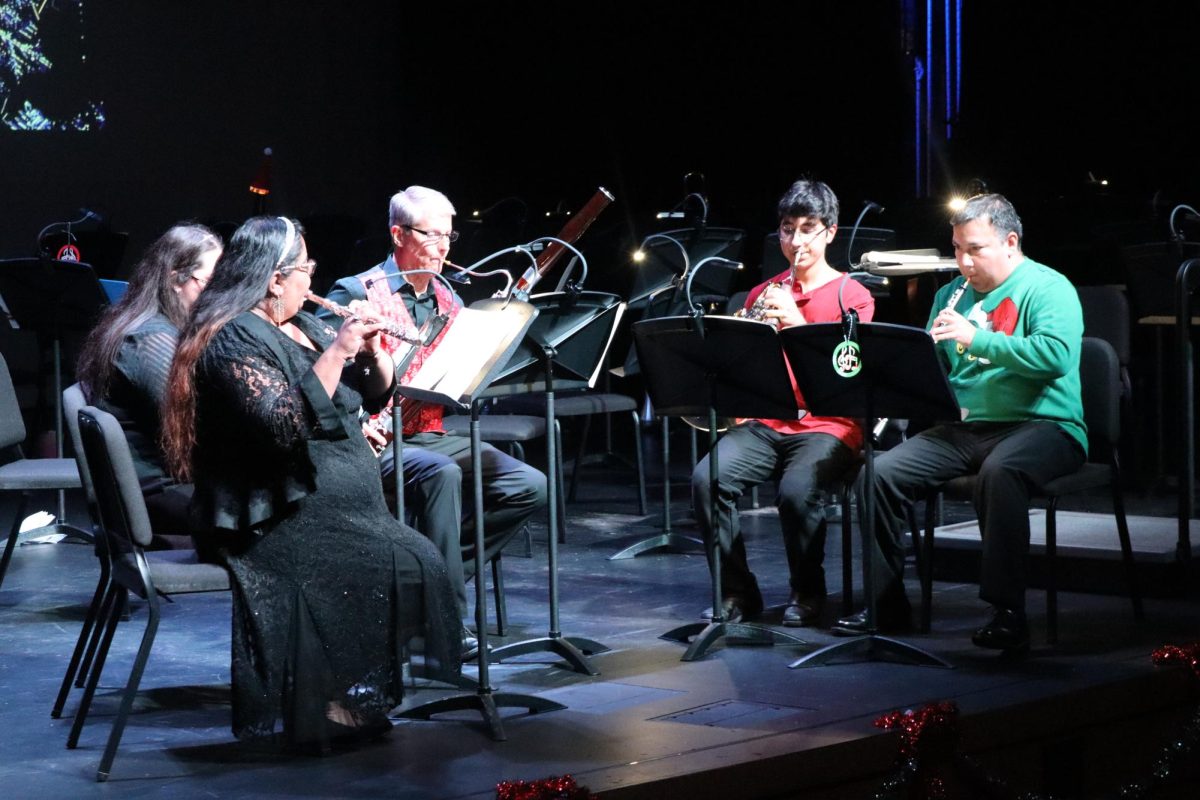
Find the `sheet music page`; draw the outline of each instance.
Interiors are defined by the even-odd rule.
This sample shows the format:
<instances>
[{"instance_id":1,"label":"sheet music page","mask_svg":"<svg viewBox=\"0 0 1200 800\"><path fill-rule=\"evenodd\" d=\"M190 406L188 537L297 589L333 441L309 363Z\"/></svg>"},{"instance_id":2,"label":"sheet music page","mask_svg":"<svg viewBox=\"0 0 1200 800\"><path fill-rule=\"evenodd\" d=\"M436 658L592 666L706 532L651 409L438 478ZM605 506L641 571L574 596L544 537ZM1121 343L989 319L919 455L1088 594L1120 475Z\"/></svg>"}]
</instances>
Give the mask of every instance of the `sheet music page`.
<instances>
[{"instance_id":1,"label":"sheet music page","mask_svg":"<svg viewBox=\"0 0 1200 800\"><path fill-rule=\"evenodd\" d=\"M465 394L491 357L495 356L495 344L513 333L514 327L519 327L523 320L517 315L463 308L458 313L436 350L426 359L409 384L413 387L436 392L456 400Z\"/></svg>"},{"instance_id":2,"label":"sheet music page","mask_svg":"<svg viewBox=\"0 0 1200 800\"><path fill-rule=\"evenodd\" d=\"M626 303L622 302L617 305L613 322L610 329L608 338L600 358L597 362L595 369L590 377L588 384L589 388L595 388L596 383L601 372L608 362L608 355L612 342L619 327L624 313L627 307Z\"/></svg>"}]
</instances>

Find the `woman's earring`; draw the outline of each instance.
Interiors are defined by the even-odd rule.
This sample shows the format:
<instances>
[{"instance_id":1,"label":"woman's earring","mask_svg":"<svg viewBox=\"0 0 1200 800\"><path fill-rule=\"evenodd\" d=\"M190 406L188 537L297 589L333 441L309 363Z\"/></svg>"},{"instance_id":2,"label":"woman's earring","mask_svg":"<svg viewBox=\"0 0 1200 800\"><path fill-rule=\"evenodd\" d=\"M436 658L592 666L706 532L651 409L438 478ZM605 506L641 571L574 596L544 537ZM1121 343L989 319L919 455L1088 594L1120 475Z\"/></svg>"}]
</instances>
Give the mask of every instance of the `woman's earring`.
<instances>
[{"instance_id":1,"label":"woman's earring","mask_svg":"<svg viewBox=\"0 0 1200 800\"><path fill-rule=\"evenodd\" d=\"M275 296L272 300L272 317L278 327L283 323L284 308L284 303L281 296Z\"/></svg>"}]
</instances>

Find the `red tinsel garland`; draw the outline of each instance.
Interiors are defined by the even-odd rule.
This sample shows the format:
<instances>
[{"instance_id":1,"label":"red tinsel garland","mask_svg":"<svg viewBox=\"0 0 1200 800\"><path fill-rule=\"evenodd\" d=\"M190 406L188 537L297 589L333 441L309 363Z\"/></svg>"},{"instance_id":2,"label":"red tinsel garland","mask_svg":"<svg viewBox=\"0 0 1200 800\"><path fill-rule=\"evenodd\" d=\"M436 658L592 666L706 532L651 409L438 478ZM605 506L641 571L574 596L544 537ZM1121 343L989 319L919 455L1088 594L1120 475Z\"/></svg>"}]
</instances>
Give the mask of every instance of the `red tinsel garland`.
<instances>
[{"instance_id":1,"label":"red tinsel garland","mask_svg":"<svg viewBox=\"0 0 1200 800\"><path fill-rule=\"evenodd\" d=\"M1172 663L1185 663L1191 670L1194 678L1200 679L1200 641L1183 646L1165 645L1152 651L1152 659L1154 664L1161 665Z\"/></svg>"},{"instance_id":2,"label":"red tinsel garland","mask_svg":"<svg viewBox=\"0 0 1200 800\"><path fill-rule=\"evenodd\" d=\"M951 700L928 704L916 710L894 711L878 718L874 723L876 727L899 731L901 735L900 752L901 758L915 758L918 754L918 750L927 749L928 740L935 738L943 742L957 740L958 705Z\"/></svg>"},{"instance_id":3,"label":"red tinsel garland","mask_svg":"<svg viewBox=\"0 0 1200 800\"><path fill-rule=\"evenodd\" d=\"M533 781L503 781L496 786L496 800L595 800L599 796L593 794L585 787L579 787L573 777L569 775L555 776Z\"/></svg>"}]
</instances>

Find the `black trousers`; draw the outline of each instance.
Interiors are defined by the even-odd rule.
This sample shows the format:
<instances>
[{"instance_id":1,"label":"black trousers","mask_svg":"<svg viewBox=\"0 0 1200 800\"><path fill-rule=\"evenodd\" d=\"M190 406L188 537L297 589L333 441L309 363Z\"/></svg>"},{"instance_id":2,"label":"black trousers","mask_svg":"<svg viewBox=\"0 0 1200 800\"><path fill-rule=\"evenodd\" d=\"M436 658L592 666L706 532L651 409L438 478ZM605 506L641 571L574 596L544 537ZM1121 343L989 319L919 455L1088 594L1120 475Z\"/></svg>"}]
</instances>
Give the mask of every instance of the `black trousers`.
<instances>
[{"instance_id":1,"label":"black trousers","mask_svg":"<svg viewBox=\"0 0 1200 800\"><path fill-rule=\"evenodd\" d=\"M446 563L451 583L455 588L460 612L465 618L467 609L466 577L474 572L474 505L470 437L430 432L404 438L403 456L405 503L411 525L435 543ZM497 553L531 516L547 504L547 481L543 473L483 442L481 454L484 499L485 561ZM385 487L390 489L394 470L390 446L381 454L380 463Z\"/></svg>"},{"instance_id":2,"label":"black trousers","mask_svg":"<svg viewBox=\"0 0 1200 800\"><path fill-rule=\"evenodd\" d=\"M721 559L723 596L761 597L756 579L749 567L736 502L750 488L779 475L779 489L777 500L792 590L802 598L826 595L823 561L826 530L824 507L827 490L846 475L858 456L837 438L823 433L781 434L759 422L751 421L730 429L717 443L718 474L717 521L711 520L711 483L709 473L709 455L703 458L692 474L692 496L696 517L706 542L711 546L713 534L717 535Z\"/></svg>"},{"instance_id":3,"label":"black trousers","mask_svg":"<svg viewBox=\"0 0 1200 800\"><path fill-rule=\"evenodd\" d=\"M872 551L876 597L880 604L906 603L902 581L904 561L903 536L908 524L907 507L930 489L956 476L978 473L974 501L983 540L979 597L993 605L1014 610L1024 610L1030 530L1028 513L1031 490L1052 479L1077 470L1085 460L1080 445L1058 425L1044 420L1016 423L953 423L932 428L875 457L875 546Z\"/></svg>"}]
</instances>

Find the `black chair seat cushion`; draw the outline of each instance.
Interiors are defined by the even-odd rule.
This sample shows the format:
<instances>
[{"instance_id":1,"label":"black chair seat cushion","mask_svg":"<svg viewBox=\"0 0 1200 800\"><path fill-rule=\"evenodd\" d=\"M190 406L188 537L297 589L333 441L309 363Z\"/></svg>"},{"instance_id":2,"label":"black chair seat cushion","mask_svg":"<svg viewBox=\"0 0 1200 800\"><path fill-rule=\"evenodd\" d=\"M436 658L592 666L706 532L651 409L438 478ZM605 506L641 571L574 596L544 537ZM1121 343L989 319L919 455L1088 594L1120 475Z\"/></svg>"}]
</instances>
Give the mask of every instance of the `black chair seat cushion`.
<instances>
[{"instance_id":1,"label":"black chair seat cushion","mask_svg":"<svg viewBox=\"0 0 1200 800\"><path fill-rule=\"evenodd\" d=\"M1107 464L1085 463L1080 469L1073 473L1053 479L1039 490L1034 492L1034 496L1057 497L1086 490L1110 487L1112 478L1110 468ZM952 479L941 487L945 495L959 499L969 499L973 496L977 475L969 475Z\"/></svg>"},{"instance_id":2,"label":"black chair seat cushion","mask_svg":"<svg viewBox=\"0 0 1200 800\"><path fill-rule=\"evenodd\" d=\"M230 586L229 572L222 566L200 562L194 550L155 551L147 554L153 583L158 592L165 595L228 590ZM122 585L142 597L145 595L135 557L130 553L114 559L113 566L114 577Z\"/></svg>"},{"instance_id":3,"label":"black chair seat cushion","mask_svg":"<svg viewBox=\"0 0 1200 800\"><path fill-rule=\"evenodd\" d=\"M46 458L48 459L24 459L0 466L0 489L21 491L26 490L79 488L82 484L75 459Z\"/></svg>"},{"instance_id":4,"label":"black chair seat cushion","mask_svg":"<svg viewBox=\"0 0 1200 800\"><path fill-rule=\"evenodd\" d=\"M480 415L480 435L482 440L489 442L525 442L542 437L545 433L545 418L538 416L499 414ZM470 417L462 415L443 417L443 424L446 431L455 435L470 436Z\"/></svg>"},{"instance_id":5,"label":"black chair seat cushion","mask_svg":"<svg viewBox=\"0 0 1200 800\"><path fill-rule=\"evenodd\" d=\"M555 417L585 416L589 415L635 411L638 405L633 398L622 394L597 392L571 395L555 395ZM545 414L545 402L544 395L530 395L506 399L497 403L497 408L505 413L524 414Z\"/></svg>"}]
</instances>

